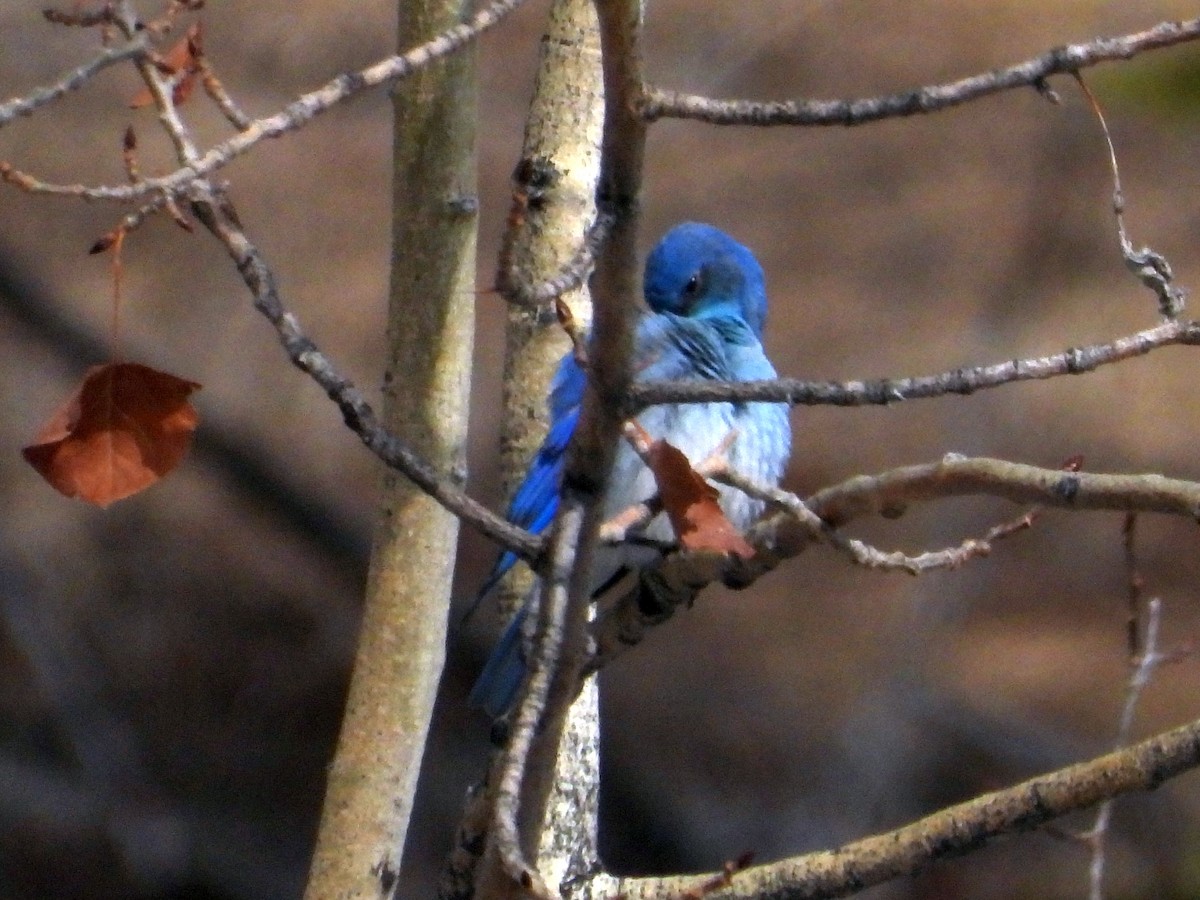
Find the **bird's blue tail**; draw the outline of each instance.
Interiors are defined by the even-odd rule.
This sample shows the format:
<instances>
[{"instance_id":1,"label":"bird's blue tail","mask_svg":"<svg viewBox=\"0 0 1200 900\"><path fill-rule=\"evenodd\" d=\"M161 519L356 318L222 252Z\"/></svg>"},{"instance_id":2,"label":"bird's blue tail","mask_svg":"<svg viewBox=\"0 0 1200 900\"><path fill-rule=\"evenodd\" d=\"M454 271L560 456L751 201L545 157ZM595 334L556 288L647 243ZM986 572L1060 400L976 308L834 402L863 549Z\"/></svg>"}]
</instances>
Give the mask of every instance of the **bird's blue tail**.
<instances>
[{"instance_id":1,"label":"bird's blue tail","mask_svg":"<svg viewBox=\"0 0 1200 900\"><path fill-rule=\"evenodd\" d=\"M512 707L525 672L525 664L523 659L522 632L528 609L524 604L506 627L469 695L469 704L473 707L483 709L493 720L503 715Z\"/></svg>"}]
</instances>

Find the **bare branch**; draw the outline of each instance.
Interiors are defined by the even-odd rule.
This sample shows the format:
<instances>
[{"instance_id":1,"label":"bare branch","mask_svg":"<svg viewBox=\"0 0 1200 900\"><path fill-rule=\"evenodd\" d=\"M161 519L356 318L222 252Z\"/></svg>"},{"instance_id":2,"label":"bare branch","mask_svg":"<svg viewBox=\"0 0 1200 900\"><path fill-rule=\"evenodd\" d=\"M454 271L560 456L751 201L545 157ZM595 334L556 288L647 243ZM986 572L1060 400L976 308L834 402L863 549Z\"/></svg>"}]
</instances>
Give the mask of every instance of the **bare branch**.
<instances>
[{"instance_id":1,"label":"bare branch","mask_svg":"<svg viewBox=\"0 0 1200 900\"><path fill-rule=\"evenodd\" d=\"M194 188L193 211L203 224L225 246L254 297L255 307L273 324L292 363L316 381L340 409L347 425L377 457L407 477L445 507L492 539L536 565L542 545L541 539L510 523L467 495L455 482L462 480L462 472L453 481L440 476L417 454L381 425L374 410L350 380L341 374L302 329L295 316L284 308L272 273L257 248L245 234L228 199L208 189Z\"/></svg>"},{"instance_id":2,"label":"bare branch","mask_svg":"<svg viewBox=\"0 0 1200 900\"><path fill-rule=\"evenodd\" d=\"M597 256L613 223L612 212L599 211L575 254L558 274L540 283L529 285L514 276L506 260L502 260L497 280L497 288L507 301L522 306L537 307L552 303L568 292L582 285L591 273Z\"/></svg>"},{"instance_id":3,"label":"bare branch","mask_svg":"<svg viewBox=\"0 0 1200 900\"><path fill-rule=\"evenodd\" d=\"M750 868L733 877L729 887L715 895L725 900L760 900L766 896L778 900L812 900L843 896L897 877L914 874L934 860L967 852L1002 834L1031 830L1066 814L1123 794L1154 789L1165 781L1200 765L1200 720L1156 736L1124 750L1114 752L945 809L893 831L859 840L834 850L810 854ZM637 900L681 894L701 876L621 879L610 896Z\"/></svg>"},{"instance_id":4,"label":"bare branch","mask_svg":"<svg viewBox=\"0 0 1200 900\"><path fill-rule=\"evenodd\" d=\"M958 496L987 495L1029 505L1075 509L1158 512L1200 521L1200 483L1155 475L1111 475L1046 469L989 458L967 458L951 454L938 463L903 467L872 476L858 476L820 491L804 501L773 496L771 500L786 508L759 521L745 536L758 552L749 560L708 552L671 552L656 569L643 574L638 584L598 617L592 629L597 651L588 666L589 673L608 664L628 648L639 643L647 630L669 619L677 606L689 604L703 587L718 581L740 590L814 542L830 538L836 528L869 514L897 518L913 503ZM918 568L983 552L968 543L927 560L913 556ZM909 570L902 555L897 560L885 554L883 568ZM853 557L863 556L863 551L852 544L842 550ZM1020 528L1020 519L998 529Z\"/></svg>"},{"instance_id":5,"label":"bare branch","mask_svg":"<svg viewBox=\"0 0 1200 900\"><path fill-rule=\"evenodd\" d=\"M1129 511L1125 517L1122 529L1122 541L1125 566L1127 574L1127 584L1126 593L1128 612L1126 629L1129 659L1135 662L1142 654L1142 637L1140 625L1144 580L1138 564L1136 548L1137 514Z\"/></svg>"},{"instance_id":6,"label":"bare branch","mask_svg":"<svg viewBox=\"0 0 1200 900\"><path fill-rule=\"evenodd\" d=\"M147 56L140 56L133 61L154 102L160 123L172 142L179 160L184 165L192 165L198 157L198 151L187 127L179 115L173 96L173 85ZM134 37L138 31L138 20L129 0L122 0L115 5L112 21L128 39ZM145 181L139 178L133 181L131 186L137 187Z\"/></svg>"},{"instance_id":7,"label":"bare branch","mask_svg":"<svg viewBox=\"0 0 1200 900\"><path fill-rule=\"evenodd\" d=\"M538 624L528 664L528 668L500 766L489 842L511 880L540 899L555 896L528 860L522 844L522 828L538 830L540 822L530 820L544 802L529 794L541 788L528 779L538 738L543 732L546 713L568 708L574 691L562 674L569 644L570 585L576 566L576 549L583 531L585 508L578 500L567 497L552 531L548 571L536 590L533 614Z\"/></svg>"},{"instance_id":8,"label":"bare branch","mask_svg":"<svg viewBox=\"0 0 1200 900\"><path fill-rule=\"evenodd\" d=\"M756 102L745 100L721 100L657 89L648 89L640 108L647 122L666 117L694 119L712 124L766 126L778 125L851 126L897 117L936 112L1006 90L1023 87L1044 88L1045 80L1052 75L1071 74L1100 63L1127 59L1146 51L1175 45L1200 38L1200 17L1181 22L1162 22L1149 30L1054 48L1037 57L1012 66L937 85L931 85L896 94L851 100L803 100Z\"/></svg>"},{"instance_id":9,"label":"bare branch","mask_svg":"<svg viewBox=\"0 0 1200 900\"><path fill-rule=\"evenodd\" d=\"M179 16L183 13L191 11L200 11L204 6L206 0L169 0L166 8L158 19L153 20L142 23L143 28L155 34L166 34L173 29Z\"/></svg>"},{"instance_id":10,"label":"bare branch","mask_svg":"<svg viewBox=\"0 0 1200 900\"><path fill-rule=\"evenodd\" d=\"M1102 474L1048 469L995 459L965 457L950 453L938 463L903 467L875 476L860 476L814 494L807 502L823 519L836 525L872 512L894 517L902 513L908 504L952 496L989 495L1021 503L1034 503L1052 507L1098 510L1158 512L1200 520L1200 483L1164 477L1157 474Z\"/></svg>"},{"instance_id":11,"label":"bare branch","mask_svg":"<svg viewBox=\"0 0 1200 900\"><path fill-rule=\"evenodd\" d=\"M597 203L599 216L612 215L611 233L598 257L591 285L595 307L587 384L580 419L567 453L560 505L551 536L550 573L541 587L535 639L499 783L488 853L496 855L510 878L528 892L544 898L551 890L528 860L540 834L567 712L577 693L586 655L590 561L598 525L595 510L604 490L621 424L620 402L629 383L637 245L637 200L641 187L646 125L633 109L642 84L640 52L640 2L636 0L600 0L595 4L600 33L604 102L604 118Z\"/></svg>"},{"instance_id":12,"label":"bare branch","mask_svg":"<svg viewBox=\"0 0 1200 900\"><path fill-rule=\"evenodd\" d=\"M35 89L23 96L14 98L0 105L0 128L19 116L26 116L70 92L80 89L95 75L109 66L146 55L149 47L149 34L141 33L126 43L116 47L106 48L91 60L69 71L53 84Z\"/></svg>"},{"instance_id":13,"label":"bare branch","mask_svg":"<svg viewBox=\"0 0 1200 900\"><path fill-rule=\"evenodd\" d=\"M505 343L504 394L505 416L500 437L505 485L514 491L546 436L550 424L545 399L564 349L563 330L575 341L591 320L591 298L586 283L611 222L608 215L596 213L596 194L604 113L599 28L594 0L556 0L550 6L539 53L538 71L526 121L520 160L515 171L512 203L497 265L496 285L509 303ZM599 710L597 686L593 683L580 690L569 707L559 744L553 750L552 773L529 781L548 780L550 788L543 802L537 787L526 791L522 815L526 818L524 851L546 885L558 886L571 878L592 873L598 864ZM499 864L478 872L476 897L508 896L510 884L509 870ZM530 593L530 580L515 572L500 595L500 607L510 613ZM540 835L534 844L528 822L539 818ZM532 753L528 762L536 766L548 753ZM583 628L573 623L566 627L581 634Z\"/></svg>"},{"instance_id":14,"label":"bare branch","mask_svg":"<svg viewBox=\"0 0 1200 900\"><path fill-rule=\"evenodd\" d=\"M343 73L319 88L298 98L276 114L249 122L240 133L216 145L187 165L164 176L144 180L137 185L103 186L68 185L40 182L32 189L40 193L73 196L88 200L133 201L155 192L182 193L190 182L216 172L266 139L274 138L299 129L316 117L349 98L367 89L391 83L451 54L500 22L525 0L496 0L479 11L467 22L448 29L435 38L404 53L390 57L356 72Z\"/></svg>"},{"instance_id":15,"label":"bare branch","mask_svg":"<svg viewBox=\"0 0 1200 900\"><path fill-rule=\"evenodd\" d=\"M645 406L660 403L694 403L721 400L786 402L796 405L826 405L845 406L886 405L903 400L932 398L953 394L968 395L978 390L992 388L1012 383L1087 373L1100 367L1144 355L1166 346L1200 344L1200 323L1175 320L1102 344L1072 348L1049 356L1020 359L979 367L956 369L935 375L846 382L813 381L785 378L767 381L730 382L643 382L629 385L626 414L632 415Z\"/></svg>"},{"instance_id":16,"label":"bare branch","mask_svg":"<svg viewBox=\"0 0 1200 900\"><path fill-rule=\"evenodd\" d=\"M1118 750L1127 743L1130 735L1137 706L1143 691L1149 683L1154 671L1162 661L1158 648L1158 638L1161 620L1161 600L1153 597L1147 605L1147 616L1142 651L1139 657L1133 661L1133 669L1129 678L1115 745ZM1102 802L1093 826L1087 837L1091 843L1092 857L1089 871L1091 900L1103 900L1103 879L1106 862L1105 841L1111 819L1114 800L1110 798Z\"/></svg>"},{"instance_id":17,"label":"bare branch","mask_svg":"<svg viewBox=\"0 0 1200 900\"><path fill-rule=\"evenodd\" d=\"M973 558L989 555L994 541L1008 537L1017 532L1031 527L1039 509L1034 508L1011 520L994 526L981 538L966 538L956 546L911 555L898 551L881 550L859 539L847 537L814 512L794 494L773 486L756 482L740 473L727 469L714 473L712 477L791 513L803 525L809 529L813 537L827 542L857 565L883 571L901 571L914 576L938 569L958 568Z\"/></svg>"},{"instance_id":18,"label":"bare branch","mask_svg":"<svg viewBox=\"0 0 1200 900\"><path fill-rule=\"evenodd\" d=\"M239 131L247 131L251 126L253 119L244 112L232 98L219 78L203 52L197 52L196 62L202 85L210 98L217 106L230 124Z\"/></svg>"}]
</instances>

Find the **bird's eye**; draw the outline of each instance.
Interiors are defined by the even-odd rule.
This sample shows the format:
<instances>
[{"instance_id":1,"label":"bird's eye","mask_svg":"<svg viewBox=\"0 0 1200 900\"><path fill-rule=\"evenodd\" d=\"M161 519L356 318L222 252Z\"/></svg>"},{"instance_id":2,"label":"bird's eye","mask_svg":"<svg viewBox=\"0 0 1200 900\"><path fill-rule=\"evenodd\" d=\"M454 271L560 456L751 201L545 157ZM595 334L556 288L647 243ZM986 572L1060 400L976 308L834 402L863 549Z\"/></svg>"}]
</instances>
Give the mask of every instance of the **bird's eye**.
<instances>
[{"instance_id":1,"label":"bird's eye","mask_svg":"<svg viewBox=\"0 0 1200 900\"><path fill-rule=\"evenodd\" d=\"M700 286L700 275L698 273L692 275L684 286L683 293L687 296L693 296L698 293Z\"/></svg>"}]
</instances>

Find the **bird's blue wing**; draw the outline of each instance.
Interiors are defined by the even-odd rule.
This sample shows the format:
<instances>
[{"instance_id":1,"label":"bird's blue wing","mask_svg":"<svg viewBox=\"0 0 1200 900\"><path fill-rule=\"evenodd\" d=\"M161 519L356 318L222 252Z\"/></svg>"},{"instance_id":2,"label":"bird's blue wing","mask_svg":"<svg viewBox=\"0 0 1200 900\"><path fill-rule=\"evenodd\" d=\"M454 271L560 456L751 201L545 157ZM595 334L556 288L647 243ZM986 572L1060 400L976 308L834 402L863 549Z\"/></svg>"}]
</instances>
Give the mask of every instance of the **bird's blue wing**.
<instances>
[{"instance_id":1,"label":"bird's blue wing","mask_svg":"<svg viewBox=\"0 0 1200 900\"><path fill-rule=\"evenodd\" d=\"M506 627L492 650L484 667L473 686L469 695L468 702L471 707L484 710L493 720L503 715L512 707L526 670L522 649L523 626L528 614L529 605L523 604Z\"/></svg>"},{"instance_id":2,"label":"bird's blue wing","mask_svg":"<svg viewBox=\"0 0 1200 900\"><path fill-rule=\"evenodd\" d=\"M550 426L547 434L506 512L506 519L532 532L541 533L551 524L557 511L565 453L578 421L586 383L586 375L571 352L563 358L552 382L549 398ZM472 690L469 699L471 706L484 709L493 719L499 717L511 706L525 669L521 654L521 632L528 608L523 606L505 629ZM517 555L506 550L498 558L490 574L481 587L472 609L488 595L517 561Z\"/></svg>"},{"instance_id":3,"label":"bird's blue wing","mask_svg":"<svg viewBox=\"0 0 1200 900\"><path fill-rule=\"evenodd\" d=\"M578 422L587 377L572 353L564 357L552 382L549 400L551 427L505 513L508 520L538 534L550 526L557 511L566 450ZM712 330L677 315L646 316L638 325L633 363L635 380L661 380L685 377L725 377L726 368L723 351ZM496 718L511 708L525 670L522 653L522 627L528 612L524 605L505 629L470 693L469 703ZM517 562L517 555L507 551L501 554L475 600L477 606Z\"/></svg>"},{"instance_id":4,"label":"bird's blue wing","mask_svg":"<svg viewBox=\"0 0 1200 900\"><path fill-rule=\"evenodd\" d=\"M550 423L549 430L526 475L513 497L506 512L506 518L511 522L533 533L540 533L548 527L556 514L565 452L577 424L586 382L586 375L571 352L564 356L552 381L549 399ZM517 555L507 550L499 556L491 572L480 589L472 608L491 592L517 561Z\"/></svg>"}]
</instances>

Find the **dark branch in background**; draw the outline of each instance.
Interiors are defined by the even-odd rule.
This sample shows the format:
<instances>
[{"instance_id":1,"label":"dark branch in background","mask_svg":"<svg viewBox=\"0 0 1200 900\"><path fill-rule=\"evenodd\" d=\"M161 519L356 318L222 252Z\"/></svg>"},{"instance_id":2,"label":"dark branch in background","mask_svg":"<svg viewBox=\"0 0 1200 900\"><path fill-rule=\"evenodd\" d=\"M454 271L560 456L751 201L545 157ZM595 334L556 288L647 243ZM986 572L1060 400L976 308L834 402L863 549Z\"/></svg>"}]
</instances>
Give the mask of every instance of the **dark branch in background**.
<instances>
[{"instance_id":1,"label":"dark branch in background","mask_svg":"<svg viewBox=\"0 0 1200 900\"><path fill-rule=\"evenodd\" d=\"M1006 90L1023 87L1043 89L1048 76L1074 73L1098 63L1128 59L1142 52L1171 46L1200 38L1200 17L1181 22L1164 22L1146 31L1055 48L1025 62L947 83L884 96L851 100L803 100L756 102L744 100L721 100L657 89L649 89L639 109L648 122L665 117L696 119L712 124L767 126L777 125L852 126L886 119L935 112Z\"/></svg>"},{"instance_id":2,"label":"dark branch in background","mask_svg":"<svg viewBox=\"0 0 1200 900\"><path fill-rule=\"evenodd\" d=\"M246 236L229 201L206 188L195 185L192 209L199 220L226 247L253 296L255 306L275 327L284 348L294 365L315 380L340 409L347 425L377 457L411 480L448 510L528 561L537 561L542 544L541 539L510 523L469 496L455 484L440 476L416 453L382 427L373 409L351 381L340 373L303 331L294 315L284 308L272 273L257 248Z\"/></svg>"},{"instance_id":3,"label":"dark branch in background","mask_svg":"<svg viewBox=\"0 0 1200 900\"><path fill-rule=\"evenodd\" d=\"M967 395L976 391L1012 383L1086 373L1103 366L1146 354L1165 346L1200 344L1200 323L1174 320L1103 344L1074 348L1049 356L1018 359L986 366L958 369L931 376L840 382L823 382L786 378L776 380L733 383L705 382L648 382L631 384L626 412L630 416L646 406L658 403L709 402L718 400L787 402L796 405L824 405L847 406L886 405L905 400L930 398L952 394Z\"/></svg>"}]
</instances>

